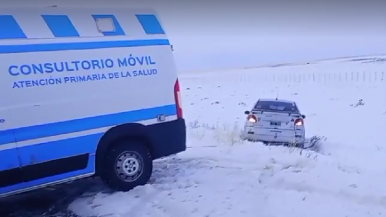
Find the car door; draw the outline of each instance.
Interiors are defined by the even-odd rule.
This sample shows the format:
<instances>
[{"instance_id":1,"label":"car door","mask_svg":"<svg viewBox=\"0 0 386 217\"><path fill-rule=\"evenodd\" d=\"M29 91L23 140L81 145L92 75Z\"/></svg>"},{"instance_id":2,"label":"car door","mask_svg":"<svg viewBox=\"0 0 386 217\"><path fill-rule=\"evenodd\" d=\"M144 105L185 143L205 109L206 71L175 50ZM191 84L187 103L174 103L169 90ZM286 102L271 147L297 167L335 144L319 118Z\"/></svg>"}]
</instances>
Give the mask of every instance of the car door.
<instances>
[{"instance_id":1,"label":"car door","mask_svg":"<svg viewBox=\"0 0 386 217\"><path fill-rule=\"evenodd\" d=\"M3 109L0 108L0 195L8 193L19 189L23 183L23 179L20 167L20 163L19 159L18 150L15 142L14 131L12 128L12 118L10 114L9 110Z\"/></svg>"}]
</instances>

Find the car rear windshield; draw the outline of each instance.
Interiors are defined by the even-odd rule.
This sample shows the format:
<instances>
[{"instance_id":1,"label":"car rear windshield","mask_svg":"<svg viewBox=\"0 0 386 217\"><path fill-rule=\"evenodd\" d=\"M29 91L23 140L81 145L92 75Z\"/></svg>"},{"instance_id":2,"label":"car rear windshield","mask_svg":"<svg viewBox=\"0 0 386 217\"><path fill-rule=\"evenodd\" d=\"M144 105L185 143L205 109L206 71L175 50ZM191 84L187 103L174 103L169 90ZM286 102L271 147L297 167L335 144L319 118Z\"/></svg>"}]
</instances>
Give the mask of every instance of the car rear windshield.
<instances>
[{"instance_id":1,"label":"car rear windshield","mask_svg":"<svg viewBox=\"0 0 386 217\"><path fill-rule=\"evenodd\" d=\"M286 102L274 101L259 101L255 106L254 110L270 111L277 112L288 112L299 113L298 109L295 103Z\"/></svg>"}]
</instances>

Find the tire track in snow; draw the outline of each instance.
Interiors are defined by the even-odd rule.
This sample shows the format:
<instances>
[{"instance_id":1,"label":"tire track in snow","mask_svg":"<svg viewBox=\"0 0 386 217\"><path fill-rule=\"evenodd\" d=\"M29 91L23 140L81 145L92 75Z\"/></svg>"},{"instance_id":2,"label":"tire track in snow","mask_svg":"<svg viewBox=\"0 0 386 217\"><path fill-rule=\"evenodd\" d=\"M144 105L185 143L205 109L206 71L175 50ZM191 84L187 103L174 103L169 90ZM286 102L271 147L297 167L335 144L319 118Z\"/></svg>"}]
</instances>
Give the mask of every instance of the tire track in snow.
<instances>
[{"instance_id":1,"label":"tire track in snow","mask_svg":"<svg viewBox=\"0 0 386 217\"><path fill-rule=\"evenodd\" d=\"M277 189L279 188L285 190L291 190L301 192L320 194L331 197L340 198L346 201L351 201L360 205L368 205L375 206L386 207L386 196L379 196L371 195L357 194L350 192L346 190L335 191L330 189L319 187L313 186L309 184L305 183L300 183L288 181L283 179L280 179L275 182L267 184L267 187Z\"/></svg>"},{"instance_id":2,"label":"tire track in snow","mask_svg":"<svg viewBox=\"0 0 386 217\"><path fill-rule=\"evenodd\" d=\"M154 187L153 185L149 184L145 186L146 190L145 196L141 196L141 200L137 201L136 206L132 206L135 208L137 206L144 206L140 204L146 204L142 209L137 209L133 212L132 210L126 213L122 217L124 216L141 217L145 216L154 217L154 209L158 215L156 216L173 217L191 217L183 208L180 204L176 204L172 202L165 196L163 191ZM146 213L143 212L146 211Z\"/></svg>"},{"instance_id":3,"label":"tire track in snow","mask_svg":"<svg viewBox=\"0 0 386 217\"><path fill-rule=\"evenodd\" d=\"M191 217L178 206L176 206L169 202L167 197L164 197L163 191L154 187L150 184L136 188L129 192L119 192L111 194L100 193L92 197L86 197L81 199L70 205L69 209L73 211L80 216L89 216L90 210L84 210L83 207L88 207L92 209L92 213L99 212L98 216L107 217L143 217L147 216L152 217L155 215L161 217ZM114 203L115 197L119 197L121 194L127 202L127 207L122 208L125 210L123 213L116 209L115 210ZM107 210L105 205L106 201L112 204L107 206ZM97 210L98 208L102 208L101 210Z\"/></svg>"},{"instance_id":4,"label":"tire track in snow","mask_svg":"<svg viewBox=\"0 0 386 217\"><path fill-rule=\"evenodd\" d=\"M193 170L198 168L200 169L211 170L215 171L222 170L231 177L235 176L236 179L226 180L218 179L219 184L225 184L224 188L222 189L224 194L227 195L227 190L230 190L226 187L228 180L232 188L228 197L239 191L244 191L246 187L248 190L248 184L251 180L257 184L253 188L253 190L259 192L253 196L253 206L260 207L259 212L259 217L274 217L269 210L270 205L267 200L267 195L262 187L254 181L255 174L261 170L259 165L255 162L239 161L235 161L235 159L225 157L219 158L211 158L210 156L195 158L196 157L180 159L170 159L169 164L173 164L178 167ZM212 216L222 216L221 212L227 212L225 206L222 210L209 210L204 214L199 215L196 210L192 210L191 216L209 217ZM165 204L161 204L165 207L179 205L180 203L169 204L168 202ZM205 192L206 194L215 189L208 187L209 192ZM201 185L200 180L196 184ZM216 202L214 200L213 205L215 206ZM193 172L193 177L197 177ZM207 183L208 185L217 183ZM223 198L224 202L228 198ZM193 191L197 191L194 187ZM189 194L189 190L185 193ZM246 204L250 203L249 200ZM188 190L189 188L183 188ZM181 217L183 212L181 211Z\"/></svg>"},{"instance_id":5,"label":"tire track in snow","mask_svg":"<svg viewBox=\"0 0 386 217\"><path fill-rule=\"evenodd\" d=\"M301 172L302 167L296 168L297 167L287 168L279 168L272 164L266 167L259 177L259 182L268 188L275 189L290 190L299 192L324 195L330 197L339 198L346 201L350 201L359 205L368 205L380 207L386 207L386 196L379 196L368 194L364 194L354 193L355 185L351 186L352 190L347 189L335 190L320 186L316 186L311 183L307 183L301 182L291 181L284 177L278 178L277 175L285 170L291 169L290 172L296 173Z\"/></svg>"}]
</instances>

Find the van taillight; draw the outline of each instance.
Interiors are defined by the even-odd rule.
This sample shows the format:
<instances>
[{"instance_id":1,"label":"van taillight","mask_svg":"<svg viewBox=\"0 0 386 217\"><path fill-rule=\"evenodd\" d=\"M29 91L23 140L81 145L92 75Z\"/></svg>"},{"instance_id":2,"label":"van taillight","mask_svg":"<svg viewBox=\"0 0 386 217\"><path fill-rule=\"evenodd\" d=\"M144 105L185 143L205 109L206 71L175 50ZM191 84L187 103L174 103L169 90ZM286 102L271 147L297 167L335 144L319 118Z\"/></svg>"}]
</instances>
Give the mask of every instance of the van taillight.
<instances>
[{"instance_id":1,"label":"van taillight","mask_svg":"<svg viewBox=\"0 0 386 217\"><path fill-rule=\"evenodd\" d=\"M180 87L178 79L177 79L175 83L174 89L175 103L176 101L177 117L179 118L183 118L182 106L181 101L181 96Z\"/></svg>"}]
</instances>

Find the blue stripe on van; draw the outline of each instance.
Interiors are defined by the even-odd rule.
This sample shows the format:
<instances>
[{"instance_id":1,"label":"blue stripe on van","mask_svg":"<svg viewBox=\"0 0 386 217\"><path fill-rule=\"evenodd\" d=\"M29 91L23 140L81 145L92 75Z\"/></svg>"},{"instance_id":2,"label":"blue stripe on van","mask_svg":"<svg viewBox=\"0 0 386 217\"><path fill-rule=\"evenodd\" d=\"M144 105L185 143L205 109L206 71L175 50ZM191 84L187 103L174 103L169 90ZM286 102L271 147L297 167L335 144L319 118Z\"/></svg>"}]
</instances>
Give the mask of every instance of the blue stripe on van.
<instances>
[{"instance_id":1,"label":"blue stripe on van","mask_svg":"<svg viewBox=\"0 0 386 217\"><path fill-rule=\"evenodd\" d=\"M36 164L64 158L88 153L93 154L96 152L97 146L104 133L93 133L93 134L76 137L41 143L28 146L22 146L18 148L19 157L21 166L26 166L31 164L31 156L33 156L34 164Z\"/></svg>"},{"instance_id":2,"label":"blue stripe on van","mask_svg":"<svg viewBox=\"0 0 386 217\"><path fill-rule=\"evenodd\" d=\"M164 30L163 29L156 16L154 15L148 14L138 15L140 14L136 15L137 18L140 23L146 34L165 34Z\"/></svg>"},{"instance_id":3,"label":"blue stripe on van","mask_svg":"<svg viewBox=\"0 0 386 217\"><path fill-rule=\"evenodd\" d=\"M79 33L78 32L71 21L67 15L42 15L42 17L55 37L79 37Z\"/></svg>"},{"instance_id":4,"label":"blue stripe on van","mask_svg":"<svg viewBox=\"0 0 386 217\"><path fill-rule=\"evenodd\" d=\"M23 141L70 133L78 132L88 130L117 125L127 123L156 118L158 115L163 114L167 116L174 115L176 114L176 108L175 104L164 106L117 113L84 118L65 121L32 126L24 127L19 128L0 131L0 145L14 142L15 139L8 135L16 134L16 141Z\"/></svg>"},{"instance_id":5,"label":"blue stripe on van","mask_svg":"<svg viewBox=\"0 0 386 217\"><path fill-rule=\"evenodd\" d=\"M8 149L0 151L0 171L8 170L16 168L18 168L20 165L18 150L15 148L11 149Z\"/></svg>"},{"instance_id":6,"label":"blue stripe on van","mask_svg":"<svg viewBox=\"0 0 386 217\"><path fill-rule=\"evenodd\" d=\"M0 15L0 39L18 39L27 38L25 34L17 22L12 15Z\"/></svg>"},{"instance_id":7,"label":"blue stripe on van","mask_svg":"<svg viewBox=\"0 0 386 217\"><path fill-rule=\"evenodd\" d=\"M105 36L114 36L125 35L125 33L118 21L115 17L114 15L92 15L95 21L97 21L99 19L111 19L113 23L114 29L113 31L101 31L104 35Z\"/></svg>"},{"instance_id":8,"label":"blue stripe on van","mask_svg":"<svg viewBox=\"0 0 386 217\"><path fill-rule=\"evenodd\" d=\"M61 43L56 43L36 44L14 45L0 45L0 54L15 53L40 52L56 51L75 50L103 49L110 48L130 47L151 46L170 45L169 39L152 39L146 40L129 40L113 41L83 42Z\"/></svg>"}]
</instances>

